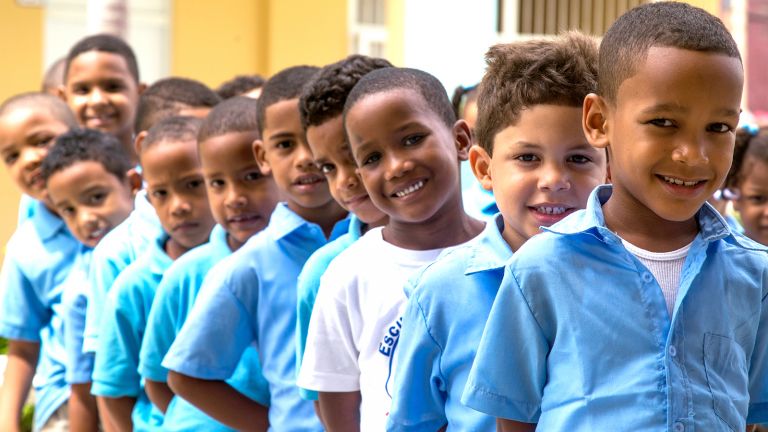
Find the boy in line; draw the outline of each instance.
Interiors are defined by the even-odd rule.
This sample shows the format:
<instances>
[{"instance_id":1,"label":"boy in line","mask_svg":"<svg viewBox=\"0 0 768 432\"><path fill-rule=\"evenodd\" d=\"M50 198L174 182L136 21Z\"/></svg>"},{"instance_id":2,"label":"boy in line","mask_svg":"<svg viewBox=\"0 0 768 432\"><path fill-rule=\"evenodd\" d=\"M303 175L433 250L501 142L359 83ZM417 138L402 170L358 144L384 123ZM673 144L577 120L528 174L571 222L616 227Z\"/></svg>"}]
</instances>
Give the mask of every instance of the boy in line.
<instances>
[{"instance_id":1,"label":"boy in line","mask_svg":"<svg viewBox=\"0 0 768 432\"><path fill-rule=\"evenodd\" d=\"M465 214L462 205L458 163L466 158L471 141L469 128L463 120L457 121L445 89L437 79L425 72L411 69L385 68L371 72L360 79L348 96L344 111L344 122L348 139L359 174L372 202L390 218L385 226L372 229L334 259L323 276L310 323L307 345L298 381L301 387L318 391L321 416L327 430L384 430L391 400L392 380L396 369L395 353L405 298L403 287L409 276L420 267L434 261L445 249L467 242L482 231L483 224Z\"/></svg>"},{"instance_id":2,"label":"boy in line","mask_svg":"<svg viewBox=\"0 0 768 432\"><path fill-rule=\"evenodd\" d=\"M167 385L168 370L162 367L162 361L186 320L206 276L214 265L237 250L252 236L264 228L279 199L279 193L272 177L261 174L252 151L252 144L258 138L257 103L253 98L235 97L216 106L204 120L198 135L198 150L212 214L217 223L212 232L208 243L195 248L177 260L166 272L157 290L148 319L140 354L139 372L145 380L145 388L150 399L164 414L163 429L167 431L233 431L179 397L175 397ZM269 389L261 371L256 350L252 347L247 347L235 371L226 383L263 406L269 406Z\"/></svg>"},{"instance_id":3,"label":"boy in line","mask_svg":"<svg viewBox=\"0 0 768 432\"><path fill-rule=\"evenodd\" d=\"M436 431L443 427L450 430L495 431L495 419L463 406L460 400L487 317L503 275L504 264L523 243L539 232L541 226L550 226L586 205L590 192L607 178L605 152L589 146L581 126L581 108L584 97L597 88L597 44L595 39L573 32L552 40L535 40L494 46L486 55L487 69L479 88L477 142L470 150L469 158L480 185L492 193L501 210L480 236L465 246L452 250L416 274L405 287L408 297L398 351L398 360L402 366L396 376L388 427L391 431Z\"/></svg>"},{"instance_id":4,"label":"boy in line","mask_svg":"<svg viewBox=\"0 0 768 432\"><path fill-rule=\"evenodd\" d=\"M767 304L768 290L766 248L730 230L724 220L706 201L723 183L731 163L743 84L743 69L737 46L721 21L702 10L680 2L653 2L628 11L613 24L601 42L599 57L598 92L585 98L582 124L588 140L595 148L607 149L613 186L600 186L591 195L586 208L529 240L510 260L495 300L461 402L500 419L501 430L559 430L578 431L611 430L745 430L746 424L768 421Z\"/></svg>"},{"instance_id":5,"label":"boy in line","mask_svg":"<svg viewBox=\"0 0 768 432\"><path fill-rule=\"evenodd\" d=\"M305 348L310 319L322 276L333 259L369 229L381 226L386 222L387 216L374 206L359 177L345 135L342 115L345 101L350 91L361 77L373 70L393 66L387 60L359 55L352 55L342 60L323 67L315 78L304 90L299 103L302 125L316 165L326 178L332 198L352 215L348 233L320 248L307 261L298 279L297 288L297 373L300 367ZM299 387L302 397L308 400L317 400L317 393Z\"/></svg>"},{"instance_id":6,"label":"boy in line","mask_svg":"<svg viewBox=\"0 0 768 432\"><path fill-rule=\"evenodd\" d=\"M197 151L197 135L201 121L192 117L172 117L161 121L151 128L138 151L143 170L148 199L155 210L163 228L164 235L149 244L147 249L116 278L107 301L94 364L92 393L102 398L111 424L121 431L158 429L162 421L162 415L147 399L138 373L139 351L156 288L170 264L187 251L207 241L214 223L209 207Z\"/></svg>"},{"instance_id":7,"label":"boy in line","mask_svg":"<svg viewBox=\"0 0 768 432\"><path fill-rule=\"evenodd\" d=\"M35 373L39 377L35 382L36 405L33 426L36 431L67 426L66 405L70 391L65 379L66 361L64 350L63 314L61 300L63 285L79 249L79 244L53 209L47 198L44 181L41 175L41 164L56 138L77 124L72 112L59 98L43 93L27 93L12 97L0 105L0 155L12 179L21 191L33 199L34 212L20 225L8 242L0 278L0 336L9 339L8 360L0 395L0 431L19 431L21 415Z\"/></svg>"},{"instance_id":8,"label":"boy in line","mask_svg":"<svg viewBox=\"0 0 768 432\"><path fill-rule=\"evenodd\" d=\"M41 169L52 206L62 218L70 231L81 244L80 250L65 282L62 297L64 312L64 338L67 357L66 370L66 380L71 389L68 405L69 428L76 431L99 431L99 421L95 398L90 393L91 372L93 365L93 353L82 353L82 341L85 313L83 302L92 248L113 228L121 223L132 212L135 193L141 188L141 178L134 169L129 156L114 136L91 129L75 129L60 136L44 160Z\"/></svg>"},{"instance_id":9,"label":"boy in line","mask_svg":"<svg viewBox=\"0 0 768 432\"><path fill-rule=\"evenodd\" d=\"M298 109L298 97L302 87L318 72L316 67L299 66L283 70L265 84L258 106L258 117L261 139L254 142L253 149L262 174L272 175L279 190L287 202L278 204L267 227L231 256L223 260L210 271L188 318L163 363L169 370L169 384L176 393L215 418L227 421L228 425L237 429L266 430L268 426L275 430L322 430L311 403L302 400L295 385L296 279L307 258L317 249L347 230L346 212L331 198L326 181L315 165L304 137ZM270 407L259 406L223 381L232 375L245 350L252 343L259 354L264 376L269 381Z\"/></svg>"}]
</instances>

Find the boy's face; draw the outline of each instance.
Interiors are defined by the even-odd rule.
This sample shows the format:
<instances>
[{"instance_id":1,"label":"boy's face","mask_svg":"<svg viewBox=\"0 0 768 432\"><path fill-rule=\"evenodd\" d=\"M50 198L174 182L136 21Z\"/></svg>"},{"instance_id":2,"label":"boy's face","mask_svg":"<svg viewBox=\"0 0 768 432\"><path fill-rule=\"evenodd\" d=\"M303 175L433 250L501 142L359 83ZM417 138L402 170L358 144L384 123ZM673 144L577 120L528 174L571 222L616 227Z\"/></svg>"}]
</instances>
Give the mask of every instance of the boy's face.
<instances>
[{"instance_id":1,"label":"boy's face","mask_svg":"<svg viewBox=\"0 0 768 432\"><path fill-rule=\"evenodd\" d=\"M307 209L323 208L333 200L329 192L328 185L324 177L315 166L312 154L306 142L300 121L297 98L278 102L267 107L265 113L265 122L262 139L253 143L257 161L263 174L272 175L279 189L287 200L289 208L300 215Z\"/></svg>"},{"instance_id":2,"label":"boy's face","mask_svg":"<svg viewBox=\"0 0 768 432\"><path fill-rule=\"evenodd\" d=\"M458 161L466 158L466 147L469 143L469 132L465 122L458 122L454 128L448 127L430 108L421 96L413 91L398 89L367 96L357 102L347 113L346 126L354 158L364 184L374 204L393 220L408 223L417 223L429 220L440 213L461 210L453 207L460 193Z\"/></svg>"},{"instance_id":3,"label":"boy's face","mask_svg":"<svg viewBox=\"0 0 768 432\"><path fill-rule=\"evenodd\" d=\"M485 189L493 191L505 224L503 236L513 249L517 250L528 239L539 232L539 226L551 226L576 210L584 208L592 190L606 180L606 159L604 151L589 146L581 126L582 108L554 105L535 105L522 111L516 124L500 130L495 136L492 158L480 146L474 146L470 151L470 160L481 184Z\"/></svg>"},{"instance_id":4,"label":"boy's face","mask_svg":"<svg viewBox=\"0 0 768 432\"><path fill-rule=\"evenodd\" d=\"M140 185L141 179L133 171L122 180L106 170L101 163L94 161L81 161L59 171L50 176L47 183L48 191L53 207L59 214L75 237L83 244L93 247L113 228L125 220L133 209L134 203L133 198Z\"/></svg>"},{"instance_id":5,"label":"boy's face","mask_svg":"<svg viewBox=\"0 0 768 432\"><path fill-rule=\"evenodd\" d=\"M316 166L325 176L328 182L331 195L344 209L353 213L363 222L369 224L378 223L387 216L373 204L356 171L357 167L345 138L342 115L316 126L310 126L306 133L308 142L313 154Z\"/></svg>"},{"instance_id":6,"label":"boy's face","mask_svg":"<svg viewBox=\"0 0 768 432\"><path fill-rule=\"evenodd\" d=\"M739 212L746 236L762 244L768 245L768 163L749 156L744 160L740 173L739 196L734 202L734 208Z\"/></svg>"},{"instance_id":7,"label":"boy's face","mask_svg":"<svg viewBox=\"0 0 768 432\"><path fill-rule=\"evenodd\" d=\"M742 67L738 59L716 54L664 47L652 47L634 75L620 84L614 106L595 95L588 95L584 107L584 126L591 144L608 148L611 174L614 190L611 200L622 215L632 215L626 226L634 226L641 221L648 221L648 231L652 231L659 221L689 222L703 204L722 184L731 164L735 137L734 130L738 124L743 80ZM610 205L604 209L607 221L614 215Z\"/></svg>"},{"instance_id":8,"label":"boy's face","mask_svg":"<svg viewBox=\"0 0 768 432\"><path fill-rule=\"evenodd\" d=\"M71 61L63 93L65 99L82 126L109 133L121 138L132 136L135 114L140 91L139 86L130 72L125 59L117 54L98 51L87 51L77 56Z\"/></svg>"},{"instance_id":9,"label":"boy's face","mask_svg":"<svg viewBox=\"0 0 768 432\"><path fill-rule=\"evenodd\" d=\"M228 233L229 242L231 249L237 249L253 235L266 227L272 212L280 199L277 187L272 177L262 175L256 162L252 150L252 143L257 137L257 132L235 132L209 138L201 143L199 148L203 175L205 179L207 192L211 210L215 219Z\"/></svg>"},{"instance_id":10,"label":"boy's face","mask_svg":"<svg viewBox=\"0 0 768 432\"><path fill-rule=\"evenodd\" d=\"M43 160L57 137L69 129L68 125L54 117L48 110L24 106L13 110L0 117L0 155L14 182L22 192L38 200L44 200L46 196L45 184L42 179L40 167Z\"/></svg>"},{"instance_id":11,"label":"boy's face","mask_svg":"<svg viewBox=\"0 0 768 432\"><path fill-rule=\"evenodd\" d=\"M160 142L141 153L141 160L148 198L157 213L164 231L170 236L165 251L174 259L190 249L206 242L215 223L211 213L206 193L202 170L198 161L195 141Z\"/></svg>"}]
</instances>

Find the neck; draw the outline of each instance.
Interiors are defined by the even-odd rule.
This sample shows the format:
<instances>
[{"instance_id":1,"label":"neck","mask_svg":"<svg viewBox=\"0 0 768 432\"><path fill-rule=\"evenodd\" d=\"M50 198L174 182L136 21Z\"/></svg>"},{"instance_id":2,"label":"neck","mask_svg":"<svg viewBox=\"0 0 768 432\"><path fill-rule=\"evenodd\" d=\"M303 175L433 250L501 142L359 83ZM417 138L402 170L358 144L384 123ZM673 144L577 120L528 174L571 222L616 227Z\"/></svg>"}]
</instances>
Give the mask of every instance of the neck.
<instances>
[{"instance_id":1,"label":"neck","mask_svg":"<svg viewBox=\"0 0 768 432\"><path fill-rule=\"evenodd\" d=\"M168 238L164 246L164 249L167 255L174 261L186 252L188 251L188 249L172 239L173 238Z\"/></svg>"},{"instance_id":2,"label":"neck","mask_svg":"<svg viewBox=\"0 0 768 432\"><path fill-rule=\"evenodd\" d=\"M326 238L330 238L330 236L336 223L340 220L347 216L347 211L342 208L335 200L330 200L329 202L319 207L313 208L309 208L303 207L292 201L288 201L288 207L305 220L309 222L314 223L320 226Z\"/></svg>"},{"instance_id":3,"label":"neck","mask_svg":"<svg viewBox=\"0 0 768 432\"><path fill-rule=\"evenodd\" d=\"M230 250L233 252L237 251L244 243L239 241L229 234L227 232L226 238L227 244Z\"/></svg>"},{"instance_id":4,"label":"neck","mask_svg":"<svg viewBox=\"0 0 768 432\"><path fill-rule=\"evenodd\" d=\"M607 202L603 205L603 210L606 226L624 240L642 249L654 252L665 252L677 250L692 242L699 230L697 220L693 217L684 221L670 221L662 218L642 204L629 194L617 194L614 186L614 192Z\"/></svg>"},{"instance_id":5,"label":"neck","mask_svg":"<svg viewBox=\"0 0 768 432\"><path fill-rule=\"evenodd\" d=\"M460 198L457 205L455 201L450 203L426 221L412 222L401 221L391 216L383 231L384 240L398 247L414 250L426 250L442 248L453 246L466 242L478 235L482 230L484 226L483 222L473 219L463 211Z\"/></svg>"}]
</instances>

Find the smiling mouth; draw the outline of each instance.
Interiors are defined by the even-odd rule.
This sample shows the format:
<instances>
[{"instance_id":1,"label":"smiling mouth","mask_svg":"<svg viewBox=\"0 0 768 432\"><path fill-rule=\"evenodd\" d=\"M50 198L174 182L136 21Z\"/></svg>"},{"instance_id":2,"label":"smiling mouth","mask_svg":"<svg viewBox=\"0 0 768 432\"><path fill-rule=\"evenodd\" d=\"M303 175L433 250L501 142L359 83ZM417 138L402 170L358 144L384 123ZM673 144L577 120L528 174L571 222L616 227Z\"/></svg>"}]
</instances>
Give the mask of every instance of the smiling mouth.
<instances>
[{"instance_id":1,"label":"smiling mouth","mask_svg":"<svg viewBox=\"0 0 768 432\"><path fill-rule=\"evenodd\" d=\"M311 185L321 183L325 181L324 177L316 175L306 175L301 177L300 177L294 181L294 185Z\"/></svg>"},{"instance_id":2,"label":"smiling mouth","mask_svg":"<svg viewBox=\"0 0 768 432\"><path fill-rule=\"evenodd\" d=\"M539 213L550 215L560 215L564 213L569 210L569 207L553 205L544 205L540 206L535 206L531 208Z\"/></svg>"},{"instance_id":3,"label":"smiling mouth","mask_svg":"<svg viewBox=\"0 0 768 432\"><path fill-rule=\"evenodd\" d=\"M688 181L677 178L661 175L657 176L665 182L672 185L679 186L690 187L694 187L700 184L705 182L707 180L698 180Z\"/></svg>"},{"instance_id":4,"label":"smiling mouth","mask_svg":"<svg viewBox=\"0 0 768 432\"><path fill-rule=\"evenodd\" d=\"M259 215L239 215L237 216L233 216L228 218L227 221L230 223L234 223L234 224L251 222L256 220L259 219Z\"/></svg>"},{"instance_id":5,"label":"smiling mouth","mask_svg":"<svg viewBox=\"0 0 768 432\"><path fill-rule=\"evenodd\" d=\"M102 228L95 230L88 233L87 238L90 240L95 240L99 239L105 235L107 231L107 228Z\"/></svg>"},{"instance_id":6,"label":"smiling mouth","mask_svg":"<svg viewBox=\"0 0 768 432\"><path fill-rule=\"evenodd\" d=\"M186 222L177 225L173 227L172 231L176 232L177 231L184 231L196 228L199 224L192 222Z\"/></svg>"},{"instance_id":7,"label":"smiling mouth","mask_svg":"<svg viewBox=\"0 0 768 432\"><path fill-rule=\"evenodd\" d=\"M395 192L390 196L401 198L405 197L423 188L426 182L425 180L420 180L415 183L401 190Z\"/></svg>"}]
</instances>

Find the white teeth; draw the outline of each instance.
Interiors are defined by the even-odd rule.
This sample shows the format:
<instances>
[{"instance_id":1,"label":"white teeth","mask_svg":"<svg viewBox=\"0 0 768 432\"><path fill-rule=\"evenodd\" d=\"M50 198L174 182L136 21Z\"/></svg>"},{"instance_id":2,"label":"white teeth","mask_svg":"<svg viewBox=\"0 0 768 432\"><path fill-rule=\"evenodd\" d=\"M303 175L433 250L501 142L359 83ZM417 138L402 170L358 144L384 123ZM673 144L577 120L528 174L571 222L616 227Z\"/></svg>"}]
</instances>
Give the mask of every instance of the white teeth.
<instances>
[{"instance_id":1,"label":"white teeth","mask_svg":"<svg viewBox=\"0 0 768 432\"><path fill-rule=\"evenodd\" d=\"M683 185L689 187L694 186L700 182L698 181L690 181L690 182L670 177L664 176L663 175L664 180L669 183L672 184L679 185Z\"/></svg>"},{"instance_id":2,"label":"white teeth","mask_svg":"<svg viewBox=\"0 0 768 432\"><path fill-rule=\"evenodd\" d=\"M401 191L395 192L396 197L404 197L420 189L425 185L424 181L420 181L416 183Z\"/></svg>"},{"instance_id":3,"label":"white teeth","mask_svg":"<svg viewBox=\"0 0 768 432\"><path fill-rule=\"evenodd\" d=\"M550 215L558 215L563 213L567 210L566 209L565 207L557 206L542 206L535 208L538 212Z\"/></svg>"},{"instance_id":4,"label":"white teeth","mask_svg":"<svg viewBox=\"0 0 768 432\"><path fill-rule=\"evenodd\" d=\"M313 177L308 177L310 178L303 178L299 179L298 183L303 185L306 184L312 184L317 182L317 179Z\"/></svg>"}]
</instances>

